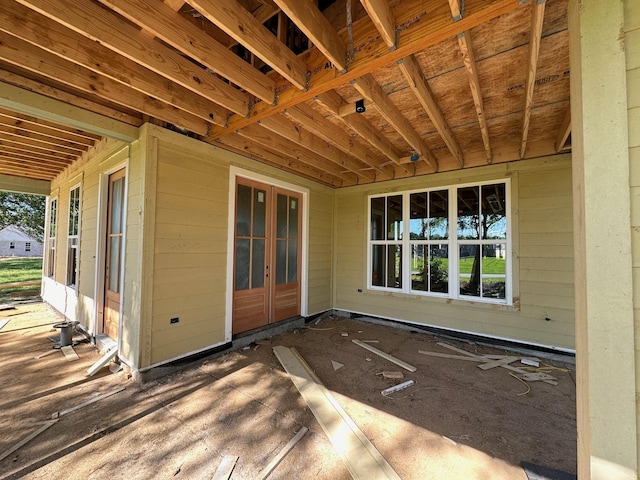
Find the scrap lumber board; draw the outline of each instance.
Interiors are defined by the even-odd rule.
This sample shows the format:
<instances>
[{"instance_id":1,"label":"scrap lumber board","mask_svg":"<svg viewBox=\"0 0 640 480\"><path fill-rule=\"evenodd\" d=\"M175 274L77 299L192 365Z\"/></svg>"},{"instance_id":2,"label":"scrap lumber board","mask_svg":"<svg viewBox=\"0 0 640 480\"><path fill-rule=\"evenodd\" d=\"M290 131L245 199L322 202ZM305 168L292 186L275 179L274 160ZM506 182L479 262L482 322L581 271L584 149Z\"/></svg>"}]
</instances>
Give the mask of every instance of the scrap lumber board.
<instances>
[{"instance_id":1,"label":"scrap lumber board","mask_svg":"<svg viewBox=\"0 0 640 480\"><path fill-rule=\"evenodd\" d=\"M115 356L117 352L117 346L113 346L110 350L93 365L87 370L87 376L92 376L98 371L109 363Z\"/></svg>"},{"instance_id":2,"label":"scrap lumber board","mask_svg":"<svg viewBox=\"0 0 640 480\"><path fill-rule=\"evenodd\" d=\"M226 455L222 460L215 473L211 480L229 480L238 460L239 456Z\"/></svg>"},{"instance_id":3,"label":"scrap lumber board","mask_svg":"<svg viewBox=\"0 0 640 480\"><path fill-rule=\"evenodd\" d=\"M42 426L38 429L23 439L15 445L8 450L0 454L0 461L2 460L16 451L24 445L43 432L58 421L58 419L42 422L35 425L41 424Z\"/></svg>"},{"instance_id":4,"label":"scrap lumber board","mask_svg":"<svg viewBox=\"0 0 640 480\"><path fill-rule=\"evenodd\" d=\"M330 392L311 370L304 360L295 349L281 346L273 347L274 353L280 362L328 437L337 452L342 458L354 479L371 480L393 479L400 480L398 475L344 410Z\"/></svg>"},{"instance_id":5,"label":"scrap lumber board","mask_svg":"<svg viewBox=\"0 0 640 480\"><path fill-rule=\"evenodd\" d=\"M368 350L377 355L390 361L403 368L411 372L416 372L417 368L382 351L370 345L359 340L353 339L352 342Z\"/></svg>"},{"instance_id":6,"label":"scrap lumber board","mask_svg":"<svg viewBox=\"0 0 640 480\"><path fill-rule=\"evenodd\" d=\"M72 346L62 346L61 350L67 360L67 361L71 362L72 361L79 360L79 357L75 351Z\"/></svg>"},{"instance_id":7,"label":"scrap lumber board","mask_svg":"<svg viewBox=\"0 0 640 480\"><path fill-rule=\"evenodd\" d=\"M0 311L11 310L15 309L16 307L12 306L14 305L6 304L0 304Z\"/></svg>"},{"instance_id":8,"label":"scrap lumber board","mask_svg":"<svg viewBox=\"0 0 640 480\"><path fill-rule=\"evenodd\" d=\"M418 350L418 353L430 356L449 359L454 359L458 360L476 362L481 363L491 361L487 358L480 358L464 356L455 355L443 353Z\"/></svg>"},{"instance_id":9,"label":"scrap lumber board","mask_svg":"<svg viewBox=\"0 0 640 480\"><path fill-rule=\"evenodd\" d=\"M443 342L438 342L437 345L441 346L460 353L467 356L478 358L482 358L481 356L456 347ZM500 367L517 373L521 375L526 375L530 373L522 369L508 365L501 365ZM550 375L544 379L540 378L540 380L546 383L553 385L557 385L558 383L555 378ZM534 381L533 379L529 381Z\"/></svg>"},{"instance_id":10,"label":"scrap lumber board","mask_svg":"<svg viewBox=\"0 0 640 480\"><path fill-rule=\"evenodd\" d=\"M5 327L8 322L9 324L10 319L6 319L1 321L0 322L0 330Z\"/></svg>"},{"instance_id":11,"label":"scrap lumber board","mask_svg":"<svg viewBox=\"0 0 640 480\"><path fill-rule=\"evenodd\" d=\"M75 406L67 409L60 412L56 412L52 414L52 418L58 418L60 417L76 411L87 406L125 390L125 387L121 387L113 391L105 393L85 402Z\"/></svg>"},{"instance_id":12,"label":"scrap lumber board","mask_svg":"<svg viewBox=\"0 0 640 480\"><path fill-rule=\"evenodd\" d=\"M478 369L479 368L483 370L488 370L497 367L510 364L518 360L518 357L507 357L505 358L491 361L478 365Z\"/></svg>"},{"instance_id":13,"label":"scrap lumber board","mask_svg":"<svg viewBox=\"0 0 640 480\"><path fill-rule=\"evenodd\" d=\"M258 475L257 480L265 480L271 473L280 463L288 453L289 453L308 431L308 427L302 427L297 433L283 448L278 454Z\"/></svg>"}]
</instances>

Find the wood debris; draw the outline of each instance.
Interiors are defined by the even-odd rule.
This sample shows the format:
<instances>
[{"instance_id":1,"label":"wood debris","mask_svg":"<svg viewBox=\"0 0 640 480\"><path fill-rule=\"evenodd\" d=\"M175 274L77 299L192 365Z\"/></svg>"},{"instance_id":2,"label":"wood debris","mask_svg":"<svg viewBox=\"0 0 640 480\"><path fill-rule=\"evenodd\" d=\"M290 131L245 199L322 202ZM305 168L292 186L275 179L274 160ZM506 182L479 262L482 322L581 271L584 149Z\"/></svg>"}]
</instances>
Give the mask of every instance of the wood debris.
<instances>
[{"instance_id":1,"label":"wood debris","mask_svg":"<svg viewBox=\"0 0 640 480\"><path fill-rule=\"evenodd\" d=\"M56 419L60 417L76 411L87 406L125 390L125 387L121 387L113 391L105 393L85 402L65 410L58 412L53 413L51 418Z\"/></svg>"},{"instance_id":2,"label":"wood debris","mask_svg":"<svg viewBox=\"0 0 640 480\"><path fill-rule=\"evenodd\" d=\"M223 458L214 475L211 480L228 480L231 476L239 457L237 456L227 455L223 457Z\"/></svg>"},{"instance_id":3,"label":"wood debris","mask_svg":"<svg viewBox=\"0 0 640 480\"><path fill-rule=\"evenodd\" d=\"M331 360L331 361L334 371L336 371L343 367L345 365L341 363L333 360Z\"/></svg>"},{"instance_id":4,"label":"wood debris","mask_svg":"<svg viewBox=\"0 0 640 480\"><path fill-rule=\"evenodd\" d=\"M289 453L308 431L308 427L302 427L297 433L283 448L278 454L259 474L257 478L259 480L263 480L267 478L271 473L275 469L288 453Z\"/></svg>"},{"instance_id":5,"label":"wood debris","mask_svg":"<svg viewBox=\"0 0 640 480\"><path fill-rule=\"evenodd\" d=\"M87 376L92 376L98 371L102 368L106 366L115 356L117 352L117 346L113 346L110 350L93 365L87 370Z\"/></svg>"},{"instance_id":6,"label":"wood debris","mask_svg":"<svg viewBox=\"0 0 640 480\"><path fill-rule=\"evenodd\" d=\"M37 423L34 425L41 425L41 427L23 439L15 445L8 450L0 454L0 461L2 460L16 451L27 443L50 427L57 422L57 419Z\"/></svg>"},{"instance_id":7,"label":"wood debris","mask_svg":"<svg viewBox=\"0 0 640 480\"><path fill-rule=\"evenodd\" d=\"M377 355L382 357L411 372L416 372L417 368L397 358L361 341L354 339L352 342L368 350Z\"/></svg>"},{"instance_id":8,"label":"wood debris","mask_svg":"<svg viewBox=\"0 0 640 480\"><path fill-rule=\"evenodd\" d=\"M381 394L385 396L389 395L389 394L397 392L406 388L414 384L414 380L408 380L402 383L388 388L382 391Z\"/></svg>"},{"instance_id":9,"label":"wood debris","mask_svg":"<svg viewBox=\"0 0 640 480\"><path fill-rule=\"evenodd\" d=\"M403 373L400 371L383 371L381 373L384 379L403 379L404 377Z\"/></svg>"},{"instance_id":10,"label":"wood debris","mask_svg":"<svg viewBox=\"0 0 640 480\"><path fill-rule=\"evenodd\" d=\"M79 357L75 351L72 346L64 346L59 350L61 350L65 357L67 361L71 362L72 361L79 360Z\"/></svg>"}]
</instances>

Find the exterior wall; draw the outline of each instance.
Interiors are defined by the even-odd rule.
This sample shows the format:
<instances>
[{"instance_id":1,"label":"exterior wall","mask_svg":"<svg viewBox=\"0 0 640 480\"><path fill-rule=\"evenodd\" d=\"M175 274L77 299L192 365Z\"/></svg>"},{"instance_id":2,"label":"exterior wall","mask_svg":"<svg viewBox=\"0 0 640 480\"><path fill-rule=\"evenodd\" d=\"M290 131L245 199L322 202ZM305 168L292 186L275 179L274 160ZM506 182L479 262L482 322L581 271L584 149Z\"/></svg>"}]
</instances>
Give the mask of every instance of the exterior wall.
<instances>
[{"instance_id":1,"label":"exterior wall","mask_svg":"<svg viewBox=\"0 0 640 480\"><path fill-rule=\"evenodd\" d=\"M11 226L10 226L0 230L0 257L39 257L43 255L43 246L41 242L25 234L16 228ZM26 251L26 244L30 242L30 250ZM13 243L14 248L10 248L12 243Z\"/></svg>"},{"instance_id":2,"label":"exterior wall","mask_svg":"<svg viewBox=\"0 0 640 480\"><path fill-rule=\"evenodd\" d=\"M624 26L625 40L627 96L629 145L631 216L632 264L634 292L633 296L635 333L636 391L636 406L637 458L640 458L640 3L633 0L625 0L625 22Z\"/></svg>"},{"instance_id":3,"label":"exterior wall","mask_svg":"<svg viewBox=\"0 0 640 480\"><path fill-rule=\"evenodd\" d=\"M574 349L571 160L569 154L536 160L496 165L374 185L355 186L336 191L334 305L338 309L472 333L567 349ZM367 290L367 196L375 194L502 179L511 178L511 196L513 291L514 301L512 306Z\"/></svg>"},{"instance_id":4,"label":"exterior wall","mask_svg":"<svg viewBox=\"0 0 640 480\"><path fill-rule=\"evenodd\" d=\"M141 331L142 352L139 367L144 368L230 341L226 307L228 254L229 216L235 210L229 199L230 166L234 166L274 179L309 189L308 286L307 311L311 314L331 309L331 275L333 190L182 135L147 125L148 138L141 140L148 144L144 223L145 238L142 267L144 279L152 279L142 298L143 309ZM170 320L177 317L180 322L171 324Z\"/></svg>"},{"instance_id":5,"label":"exterior wall","mask_svg":"<svg viewBox=\"0 0 640 480\"><path fill-rule=\"evenodd\" d=\"M99 308L100 300L97 285L98 275L102 273L101 260L98 250L99 232L105 216L99 211L100 199L105 194L101 190L101 176L128 162L129 147L122 142L111 140L104 140L94 147L81 159L70 166L52 182L50 197L58 199L58 210L56 232L56 253L54 277L43 279L43 299L70 319L78 321L94 334L99 333L97 319L102 314ZM75 289L67 286L67 241L70 188L80 184L81 200L78 272L77 285ZM132 208L132 202L128 200L127 207ZM136 162L129 162L131 167Z\"/></svg>"}]
</instances>

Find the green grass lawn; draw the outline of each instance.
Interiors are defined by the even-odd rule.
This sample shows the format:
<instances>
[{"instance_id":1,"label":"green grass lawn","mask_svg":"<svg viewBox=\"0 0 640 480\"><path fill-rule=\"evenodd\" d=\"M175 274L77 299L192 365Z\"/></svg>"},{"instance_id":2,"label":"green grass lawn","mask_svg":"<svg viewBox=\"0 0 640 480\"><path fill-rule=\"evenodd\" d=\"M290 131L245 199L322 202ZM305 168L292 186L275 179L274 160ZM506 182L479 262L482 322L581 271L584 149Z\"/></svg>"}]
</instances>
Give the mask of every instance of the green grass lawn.
<instances>
[{"instance_id":1,"label":"green grass lawn","mask_svg":"<svg viewBox=\"0 0 640 480\"><path fill-rule=\"evenodd\" d=\"M2 288L2 285L7 283L22 282L41 280L42 276L42 257L22 258L9 257L11 258L0 258L0 303L12 299L37 296L40 292L40 285L35 285L20 287Z\"/></svg>"}]
</instances>

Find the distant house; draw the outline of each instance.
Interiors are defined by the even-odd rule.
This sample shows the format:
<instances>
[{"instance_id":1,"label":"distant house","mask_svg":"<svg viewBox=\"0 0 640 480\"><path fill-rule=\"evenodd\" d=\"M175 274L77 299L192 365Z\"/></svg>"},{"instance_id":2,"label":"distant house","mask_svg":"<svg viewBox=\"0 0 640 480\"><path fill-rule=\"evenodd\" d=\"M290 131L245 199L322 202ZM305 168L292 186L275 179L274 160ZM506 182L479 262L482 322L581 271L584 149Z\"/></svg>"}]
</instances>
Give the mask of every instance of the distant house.
<instances>
[{"instance_id":1,"label":"distant house","mask_svg":"<svg viewBox=\"0 0 640 480\"><path fill-rule=\"evenodd\" d=\"M18 228L14 226L8 226L0 230L0 257L10 257L14 256L21 257L39 257L43 255L43 244L38 240L24 233Z\"/></svg>"}]
</instances>

